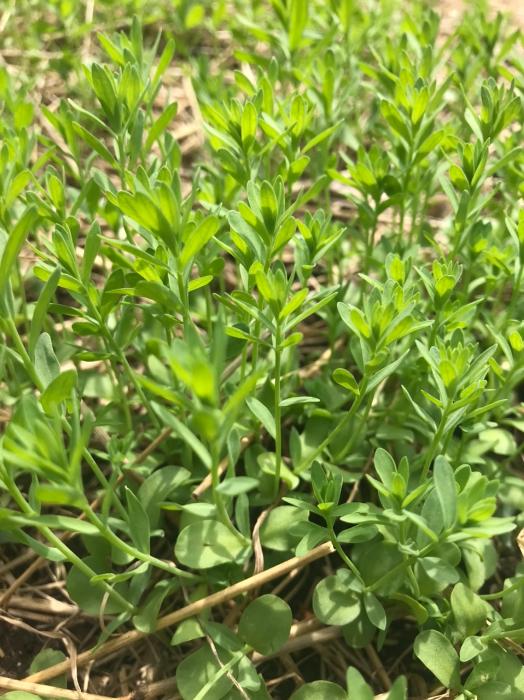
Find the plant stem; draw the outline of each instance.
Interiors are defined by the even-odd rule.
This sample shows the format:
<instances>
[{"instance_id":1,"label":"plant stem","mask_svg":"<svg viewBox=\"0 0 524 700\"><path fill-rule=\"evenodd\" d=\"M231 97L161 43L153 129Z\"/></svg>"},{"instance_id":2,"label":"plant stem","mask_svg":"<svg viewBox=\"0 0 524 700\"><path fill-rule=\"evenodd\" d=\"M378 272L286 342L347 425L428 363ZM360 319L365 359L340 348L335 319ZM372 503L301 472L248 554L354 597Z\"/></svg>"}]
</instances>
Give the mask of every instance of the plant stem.
<instances>
[{"instance_id":1,"label":"plant stem","mask_svg":"<svg viewBox=\"0 0 524 700\"><path fill-rule=\"evenodd\" d=\"M282 436L281 413L281 408L280 404L281 398L281 356L282 352L281 345L282 340L281 335L281 327L277 320L276 328L274 353L275 351L274 388L274 408L275 430L275 469L274 498L278 496L280 481L282 454Z\"/></svg>"},{"instance_id":2,"label":"plant stem","mask_svg":"<svg viewBox=\"0 0 524 700\"><path fill-rule=\"evenodd\" d=\"M175 565L169 562L164 561L137 549L120 538L100 519L87 504L84 511L87 520L93 524L100 532L106 541L130 556L138 560L149 564L177 576L194 581L200 580L199 577L180 569Z\"/></svg>"},{"instance_id":3,"label":"plant stem","mask_svg":"<svg viewBox=\"0 0 524 700\"><path fill-rule=\"evenodd\" d=\"M43 391L44 386L37 374L34 365L29 356L22 341L15 323L10 317L5 322L16 349L20 356L25 369L35 386L39 391ZM82 454L87 463L103 487L107 490L110 484L90 453L87 448L84 448ZM125 516L125 510L113 490L110 489L113 501L122 516ZM61 417L61 424L64 431L69 435L71 434L71 427L65 418Z\"/></svg>"},{"instance_id":4,"label":"plant stem","mask_svg":"<svg viewBox=\"0 0 524 700\"><path fill-rule=\"evenodd\" d=\"M36 372L33 362L32 362L22 341L15 323L11 317L8 317L4 322L7 328L8 332L12 339L16 350L19 354L24 367L32 382L38 390L42 391L44 387Z\"/></svg>"},{"instance_id":5,"label":"plant stem","mask_svg":"<svg viewBox=\"0 0 524 700\"><path fill-rule=\"evenodd\" d=\"M361 584L366 585L360 573L355 565L344 551L337 538L333 526L333 521L331 518L327 518L326 521L329 537L332 544L335 549L341 558L357 579Z\"/></svg>"},{"instance_id":6,"label":"plant stem","mask_svg":"<svg viewBox=\"0 0 524 700\"><path fill-rule=\"evenodd\" d=\"M216 444L214 444L211 451L212 455L211 474L211 482L214 506L215 505L219 519L236 537L244 541L245 539L234 526L227 511L222 495L218 490L220 483L220 473L219 464L220 466L219 450Z\"/></svg>"},{"instance_id":7,"label":"plant stem","mask_svg":"<svg viewBox=\"0 0 524 700\"><path fill-rule=\"evenodd\" d=\"M49 527L37 525L39 532L46 538L48 542L60 552L71 564L75 566L89 579L94 577L98 574L90 567L58 537ZM11 496L23 513L32 517L39 515L31 507L22 494L11 477L7 474L6 485ZM126 598L104 581L102 581L97 584L127 612L132 613L135 611L135 607Z\"/></svg>"},{"instance_id":8,"label":"plant stem","mask_svg":"<svg viewBox=\"0 0 524 700\"><path fill-rule=\"evenodd\" d=\"M520 577L515 583L500 591L495 593L489 594L481 594L480 597L484 600L488 601L497 599L503 597L509 593L514 591L520 588L524 585L524 577Z\"/></svg>"},{"instance_id":9,"label":"plant stem","mask_svg":"<svg viewBox=\"0 0 524 700\"><path fill-rule=\"evenodd\" d=\"M235 653L227 663L221 665L218 671L207 682L201 689L195 697L194 700L203 700L209 696L209 692L213 689L214 685L225 675L229 673L234 666L241 661L245 654L245 650L240 650Z\"/></svg>"},{"instance_id":10,"label":"plant stem","mask_svg":"<svg viewBox=\"0 0 524 700\"><path fill-rule=\"evenodd\" d=\"M307 456L297 467L296 472L299 473L309 466L313 460L317 458L328 446L332 441L342 430L348 426L361 404L367 388L368 381L366 376L364 376L359 387L359 395L356 396L351 407L346 414L342 417L337 425L317 447L312 454Z\"/></svg>"},{"instance_id":11,"label":"plant stem","mask_svg":"<svg viewBox=\"0 0 524 700\"><path fill-rule=\"evenodd\" d=\"M426 458L422 469L421 480L422 481L426 478L430 467L440 443L448 418L451 412L449 403L445 408L442 414L437 430L427 451Z\"/></svg>"},{"instance_id":12,"label":"plant stem","mask_svg":"<svg viewBox=\"0 0 524 700\"><path fill-rule=\"evenodd\" d=\"M374 392L372 392L365 409L363 413L359 418L357 424L352 432L348 442L339 454L335 458L336 461L340 461L347 456L353 447L356 441L360 436L363 427L368 417L372 407L374 396Z\"/></svg>"}]
</instances>

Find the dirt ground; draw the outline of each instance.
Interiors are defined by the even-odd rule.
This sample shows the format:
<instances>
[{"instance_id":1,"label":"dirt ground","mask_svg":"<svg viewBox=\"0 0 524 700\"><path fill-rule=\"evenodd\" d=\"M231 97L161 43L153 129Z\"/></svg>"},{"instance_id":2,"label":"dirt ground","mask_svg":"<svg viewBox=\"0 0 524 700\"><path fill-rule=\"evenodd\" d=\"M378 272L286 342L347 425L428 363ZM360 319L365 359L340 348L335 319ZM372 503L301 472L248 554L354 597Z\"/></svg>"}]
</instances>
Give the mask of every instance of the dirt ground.
<instances>
[{"instance_id":1,"label":"dirt ground","mask_svg":"<svg viewBox=\"0 0 524 700\"><path fill-rule=\"evenodd\" d=\"M442 10L443 23L449 22L451 27L456 23L464 10L473 5L482 4L480 0L441 0L438 4ZM499 11L512 14L519 26L524 29L524 0L491 0L487 3L491 10L495 13Z\"/></svg>"}]
</instances>

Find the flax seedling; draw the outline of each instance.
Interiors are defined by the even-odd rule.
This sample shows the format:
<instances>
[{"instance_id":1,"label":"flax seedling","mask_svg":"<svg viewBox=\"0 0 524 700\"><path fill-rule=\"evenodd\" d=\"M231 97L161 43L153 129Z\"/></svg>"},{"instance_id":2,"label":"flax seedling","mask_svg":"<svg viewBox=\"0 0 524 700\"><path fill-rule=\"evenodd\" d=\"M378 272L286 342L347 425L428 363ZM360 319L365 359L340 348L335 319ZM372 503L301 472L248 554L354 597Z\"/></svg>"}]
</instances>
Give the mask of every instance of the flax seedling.
<instances>
[{"instance_id":1,"label":"flax seedling","mask_svg":"<svg viewBox=\"0 0 524 700\"><path fill-rule=\"evenodd\" d=\"M389 700L447 692L466 700L524 696L518 649L523 630L521 540L523 489L519 477L523 425L519 402L524 375L522 309L523 231L519 197L523 194L521 36L515 27L476 8L442 38L438 13L415 1L410 6L293 0L159 3L152 12L146 0L124 0L116 16L110 3L80 5L33 0L30 13L19 2L3 14L7 64L0 72L0 538L19 587L27 574L17 568L21 547L63 567L44 567L29 584L38 585L52 568L101 641L135 627L96 648L95 659L182 620L172 633L177 667L165 665L183 699L267 698L269 691L298 700L388 694ZM301 687L283 672L276 654L292 654L299 670L318 639L334 639L378 670L364 678L353 667L329 679L311 662ZM281 598L255 587L300 567L300 580L283 579ZM41 83L53 89L56 74L63 76L63 96L37 95ZM306 565L330 553L330 571Z\"/></svg>"}]
</instances>

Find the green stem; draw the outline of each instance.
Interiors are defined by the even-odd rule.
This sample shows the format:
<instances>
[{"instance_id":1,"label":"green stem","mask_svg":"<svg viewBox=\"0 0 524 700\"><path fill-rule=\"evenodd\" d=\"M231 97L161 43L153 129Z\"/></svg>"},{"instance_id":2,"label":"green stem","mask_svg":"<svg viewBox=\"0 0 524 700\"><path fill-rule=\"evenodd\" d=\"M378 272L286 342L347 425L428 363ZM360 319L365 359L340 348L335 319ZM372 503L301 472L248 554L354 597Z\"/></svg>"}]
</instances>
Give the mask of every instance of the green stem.
<instances>
[{"instance_id":1,"label":"green stem","mask_svg":"<svg viewBox=\"0 0 524 700\"><path fill-rule=\"evenodd\" d=\"M5 322L16 349L20 356L27 373L37 389L42 392L44 387L28 354L22 341L15 323L10 317ZM87 448L84 448L82 454L87 463L104 489L109 489L109 483L105 476L89 452ZM125 516L126 511L112 490L110 490L115 505L122 516ZM63 416L61 422L62 427L67 434L71 435L71 427Z\"/></svg>"},{"instance_id":2,"label":"green stem","mask_svg":"<svg viewBox=\"0 0 524 700\"><path fill-rule=\"evenodd\" d=\"M389 571L372 584L366 586L366 592L373 592L381 587L387 581L409 565L409 559L401 562L395 566Z\"/></svg>"},{"instance_id":3,"label":"green stem","mask_svg":"<svg viewBox=\"0 0 524 700\"><path fill-rule=\"evenodd\" d=\"M275 343L274 351L275 355L274 384L274 408L275 430L275 469L274 498L278 496L280 481L282 454L282 436L281 413L281 408L280 404L281 398L281 356L282 352L281 345L282 340L281 335L281 329L278 321L276 326Z\"/></svg>"},{"instance_id":4,"label":"green stem","mask_svg":"<svg viewBox=\"0 0 524 700\"><path fill-rule=\"evenodd\" d=\"M358 396L356 396L351 407L346 414L342 417L337 425L307 458L298 465L296 472L300 473L310 465L329 445L338 434L347 427L362 403L363 397L366 392L368 380L365 375L360 383Z\"/></svg>"},{"instance_id":5,"label":"green stem","mask_svg":"<svg viewBox=\"0 0 524 700\"><path fill-rule=\"evenodd\" d=\"M22 341L15 323L11 317L8 317L4 322L7 328L8 332L12 339L16 350L19 354L25 369L27 373L37 389L41 391L44 389L43 384L40 379Z\"/></svg>"},{"instance_id":6,"label":"green stem","mask_svg":"<svg viewBox=\"0 0 524 700\"><path fill-rule=\"evenodd\" d=\"M210 692L218 681L225 675L229 673L232 668L241 661L249 649L243 649L236 652L227 663L221 665L220 668L213 677L208 680L195 697L194 700L204 700L204 698L210 697Z\"/></svg>"},{"instance_id":7,"label":"green stem","mask_svg":"<svg viewBox=\"0 0 524 700\"><path fill-rule=\"evenodd\" d=\"M63 556L89 579L94 577L98 574L90 567L57 536L48 527L36 525L39 531L53 547L60 551ZM38 515L27 502L12 478L8 476L6 479L6 483L9 493L20 509L24 514L33 517ZM135 607L123 596L114 589L107 582L101 581L96 583L114 600L125 610L130 613L135 612Z\"/></svg>"},{"instance_id":8,"label":"green stem","mask_svg":"<svg viewBox=\"0 0 524 700\"><path fill-rule=\"evenodd\" d=\"M171 574L193 581L199 580L200 578L179 568L175 565L169 562L164 561L137 549L120 538L100 519L87 504L84 508L84 512L87 520L93 524L100 532L106 541L121 551L138 560L147 563Z\"/></svg>"},{"instance_id":9,"label":"green stem","mask_svg":"<svg viewBox=\"0 0 524 700\"><path fill-rule=\"evenodd\" d=\"M428 342L428 348L430 348L434 345L440 325L440 311L441 310L437 309L435 314L435 318L432 326L430 336Z\"/></svg>"},{"instance_id":10,"label":"green stem","mask_svg":"<svg viewBox=\"0 0 524 700\"><path fill-rule=\"evenodd\" d=\"M218 490L220 484L219 463L219 449L215 443L212 448L211 481L213 500L219 519L238 539L245 540L245 539L234 526L227 511L222 495Z\"/></svg>"},{"instance_id":11,"label":"green stem","mask_svg":"<svg viewBox=\"0 0 524 700\"><path fill-rule=\"evenodd\" d=\"M189 322L189 299L187 289L187 287L184 282L184 278L183 271L179 269L177 276L177 281L178 291L180 299L182 306L182 313L184 325L185 328Z\"/></svg>"},{"instance_id":12,"label":"green stem","mask_svg":"<svg viewBox=\"0 0 524 700\"><path fill-rule=\"evenodd\" d=\"M426 458L422 469L421 480L422 481L426 478L433 460L436 452L438 449L450 412L450 405L448 404L445 408L442 414L437 430L427 451Z\"/></svg>"},{"instance_id":13,"label":"green stem","mask_svg":"<svg viewBox=\"0 0 524 700\"><path fill-rule=\"evenodd\" d=\"M374 392L372 392L367 404L366 409L360 417L356 426L352 431L348 442L339 454L335 456L335 461L339 462L347 456L360 436L363 427L369 416L372 407L374 396Z\"/></svg>"},{"instance_id":14,"label":"green stem","mask_svg":"<svg viewBox=\"0 0 524 700\"><path fill-rule=\"evenodd\" d=\"M109 330L95 307L91 305L91 310L97 321L104 337L106 346L108 351L112 351L115 355L118 361L123 367L128 377L139 397L143 405L146 409L154 425L158 428L160 427L159 420L153 410L148 399L146 397L140 384L136 378L135 374L128 361L123 351L119 348ZM117 377L119 373L115 372Z\"/></svg>"},{"instance_id":15,"label":"green stem","mask_svg":"<svg viewBox=\"0 0 524 700\"><path fill-rule=\"evenodd\" d=\"M119 402L124 412L125 421L127 432L133 431L133 425L131 412L125 391L125 388L122 383L119 376L114 357L110 357L108 367L109 373L113 380L113 384L118 395Z\"/></svg>"},{"instance_id":16,"label":"green stem","mask_svg":"<svg viewBox=\"0 0 524 700\"><path fill-rule=\"evenodd\" d=\"M339 555L346 565L351 571L355 576L359 582L365 586L365 583L360 573L355 565L344 551L338 540L334 531L332 519L326 519L327 528L330 540L333 546Z\"/></svg>"},{"instance_id":17,"label":"green stem","mask_svg":"<svg viewBox=\"0 0 524 700\"><path fill-rule=\"evenodd\" d=\"M484 594L479 596L485 601L494 600L503 597L509 593L520 588L524 585L524 577L520 577L517 582L498 592L490 594Z\"/></svg>"}]
</instances>

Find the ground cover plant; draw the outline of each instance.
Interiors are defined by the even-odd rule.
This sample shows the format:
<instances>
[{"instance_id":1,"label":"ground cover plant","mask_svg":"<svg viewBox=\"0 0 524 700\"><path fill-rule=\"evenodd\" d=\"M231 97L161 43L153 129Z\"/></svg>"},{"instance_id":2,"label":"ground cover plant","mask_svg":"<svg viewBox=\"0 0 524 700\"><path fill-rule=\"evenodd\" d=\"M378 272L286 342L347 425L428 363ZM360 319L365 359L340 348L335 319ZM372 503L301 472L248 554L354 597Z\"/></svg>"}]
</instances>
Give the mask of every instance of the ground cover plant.
<instances>
[{"instance_id":1,"label":"ground cover plant","mask_svg":"<svg viewBox=\"0 0 524 700\"><path fill-rule=\"evenodd\" d=\"M524 263L523 34L511 20L475 3L453 26L437 4L303 0L68 2L33 0L0 8L0 317L0 631L0 691L13 700L47 697L160 697L190 700L289 698L296 700L440 698L524 699L523 441L524 307L522 292Z\"/></svg>"}]
</instances>

